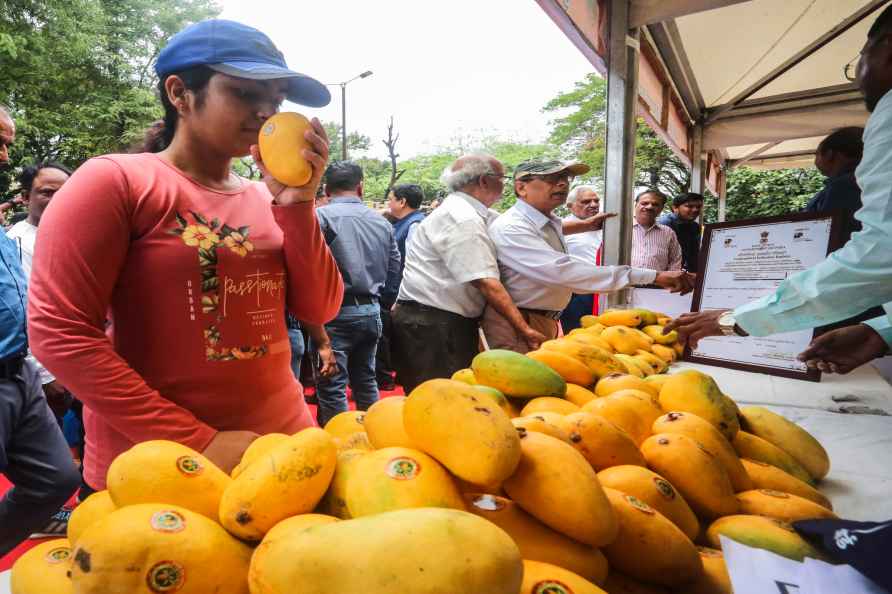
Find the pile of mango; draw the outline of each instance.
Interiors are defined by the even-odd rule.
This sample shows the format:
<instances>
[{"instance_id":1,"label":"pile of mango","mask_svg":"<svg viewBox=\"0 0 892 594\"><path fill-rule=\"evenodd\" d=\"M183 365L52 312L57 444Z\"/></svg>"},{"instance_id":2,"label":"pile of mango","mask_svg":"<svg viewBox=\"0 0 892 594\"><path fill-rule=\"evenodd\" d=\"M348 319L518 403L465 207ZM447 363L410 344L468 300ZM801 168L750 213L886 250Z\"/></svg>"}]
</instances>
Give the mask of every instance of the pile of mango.
<instances>
[{"instance_id":1,"label":"pile of mango","mask_svg":"<svg viewBox=\"0 0 892 594\"><path fill-rule=\"evenodd\" d=\"M814 486L829 470L828 454L810 434L787 419L761 407L738 407L707 374L691 369L665 375L676 340L647 322L652 313L621 311L585 320L585 327L526 355L497 350L482 353L452 379L430 379L405 397L384 398L365 412L343 412L321 429L309 428L294 435L270 434L256 440L229 476L200 454L170 441L140 443L117 458L108 471L108 489L91 496L73 512L67 538L44 543L25 554L12 569L13 594L179 593L184 594L446 594L730 594L732 589L721 551L720 535L794 559L821 556L789 526L793 520L835 517L830 503Z\"/></svg>"}]
</instances>

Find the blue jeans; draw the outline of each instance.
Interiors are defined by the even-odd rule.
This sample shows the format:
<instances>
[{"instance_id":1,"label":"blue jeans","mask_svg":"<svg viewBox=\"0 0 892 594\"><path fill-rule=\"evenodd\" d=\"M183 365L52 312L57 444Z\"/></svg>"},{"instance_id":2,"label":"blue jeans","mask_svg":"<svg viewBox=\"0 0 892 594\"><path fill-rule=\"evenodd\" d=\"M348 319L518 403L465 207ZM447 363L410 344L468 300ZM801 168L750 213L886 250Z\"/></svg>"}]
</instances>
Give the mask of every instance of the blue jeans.
<instances>
[{"instance_id":1,"label":"blue jeans","mask_svg":"<svg viewBox=\"0 0 892 594\"><path fill-rule=\"evenodd\" d=\"M302 331L300 328L289 328L288 333L291 349L291 367L294 375L297 380L300 381L301 362L305 351L305 346Z\"/></svg>"},{"instance_id":2,"label":"blue jeans","mask_svg":"<svg viewBox=\"0 0 892 594\"><path fill-rule=\"evenodd\" d=\"M594 295L590 294L574 294L569 303L563 312L560 320L562 329L565 334L574 329L580 327L580 318L584 315L591 315L593 310L594 300Z\"/></svg>"},{"instance_id":3,"label":"blue jeans","mask_svg":"<svg viewBox=\"0 0 892 594\"><path fill-rule=\"evenodd\" d=\"M338 368L334 376L321 381L317 387L318 411L317 420L321 427L335 415L348 410L346 388L349 380L357 410L366 410L378 400L379 394L375 374L375 360L377 344L382 331L382 325L378 303L358 305L347 305L342 307L337 317L325 326L331 341Z\"/></svg>"}]
</instances>

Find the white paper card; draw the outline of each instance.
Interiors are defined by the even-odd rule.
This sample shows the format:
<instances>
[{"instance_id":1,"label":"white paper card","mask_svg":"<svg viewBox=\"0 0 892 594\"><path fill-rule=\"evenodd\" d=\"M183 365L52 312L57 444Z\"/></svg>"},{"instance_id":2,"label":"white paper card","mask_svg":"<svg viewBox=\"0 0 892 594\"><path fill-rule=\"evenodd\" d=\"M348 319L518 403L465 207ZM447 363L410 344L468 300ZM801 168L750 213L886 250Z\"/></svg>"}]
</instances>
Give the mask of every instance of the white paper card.
<instances>
[{"instance_id":1,"label":"white paper card","mask_svg":"<svg viewBox=\"0 0 892 594\"><path fill-rule=\"evenodd\" d=\"M8 594L11 592L10 581L10 574L9 570L4 572L0 572L0 594Z\"/></svg>"},{"instance_id":2,"label":"white paper card","mask_svg":"<svg viewBox=\"0 0 892 594\"><path fill-rule=\"evenodd\" d=\"M805 592L809 594L886 594L886 591L864 576L852 567L847 565L832 565L822 561L806 558L804 565L804 572L802 585Z\"/></svg>"},{"instance_id":3,"label":"white paper card","mask_svg":"<svg viewBox=\"0 0 892 594\"><path fill-rule=\"evenodd\" d=\"M721 536L722 550L735 594L814 594L803 588L804 564L780 556L765 550L752 548ZM840 594L845 590L840 590L834 594Z\"/></svg>"}]
</instances>

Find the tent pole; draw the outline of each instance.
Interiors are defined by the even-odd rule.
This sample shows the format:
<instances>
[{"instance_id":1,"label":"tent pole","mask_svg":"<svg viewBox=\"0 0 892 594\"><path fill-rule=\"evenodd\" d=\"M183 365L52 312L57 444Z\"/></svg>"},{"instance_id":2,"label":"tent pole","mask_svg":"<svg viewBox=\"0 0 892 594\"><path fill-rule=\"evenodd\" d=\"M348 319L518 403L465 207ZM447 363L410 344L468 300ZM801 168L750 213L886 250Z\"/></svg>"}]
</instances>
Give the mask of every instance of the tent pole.
<instances>
[{"instance_id":1,"label":"tent pole","mask_svg":"<svg viewBox=\"0 0 892 594\"><path fill-rule=\"evenodd\" d=\"M617 213L617 218L605 225L604 236L604 265L622 265L631 263L633 209L632 204L638 91L639 43L639 29L629 29L629 0L608 0L608 32L609 36L608 59L607 141L605 175L605 211ZM609 306L629 306L631 295L629 289L607 295Z\"/></svg>"},{"instance_id":2,"label":"tent pole","mask_svg":"<svg viewBox=\"0 0 892 594\"><path fill-rule=\"evenodd\" d=\"M728 169L727 165L723 164L719 172L718 187L718 222L725 222L726 218L727 179Z\"/></svg>"},{"instance_id":3,"label":"tent pole","mask_svg":"<svg viewBox=\"0 0 892 594\"><path fill-rule=\"evenodd\" d=\"M702 194L704 190L705 183L705 178L703 144L703 129L702 125L698 123L693 126L691 130L691 164L692 162L691 174L690 191L695 193Z\"/></svg>"}]
</instances>

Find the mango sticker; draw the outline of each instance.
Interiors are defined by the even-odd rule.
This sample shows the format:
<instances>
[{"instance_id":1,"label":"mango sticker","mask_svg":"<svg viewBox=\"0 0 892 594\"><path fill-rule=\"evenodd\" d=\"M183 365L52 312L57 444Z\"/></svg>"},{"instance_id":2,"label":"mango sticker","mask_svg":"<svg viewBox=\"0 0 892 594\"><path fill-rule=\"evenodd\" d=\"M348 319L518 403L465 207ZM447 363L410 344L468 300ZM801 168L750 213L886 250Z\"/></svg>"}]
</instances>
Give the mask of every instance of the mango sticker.
<instances>
[{"instance_id":1,"label":"mango sticker","mask_svg":"<svg viewBox=\"0 0 892 594\"><path fill-rule=\"evenodd\" d=\"M628 502L634 507L640 511L649 515L653 515L655 513L653 509L645 503L637 498L630 495L626 495L625 497Z\"/></svg>"},{"instance_id":2,"label":"mango sticker","mask_svg":"<svg viewBox=\"0 0 892 594\"><path fill-rule=\"evenodd\" d=\"M504 508L505 504L498 498L488 494L486 494L478 497L473 500L473 505L479 509L486 511L498 511Z\"/></svg>"},{"instance_id":3,"label":"mango sticker","mask_svg":"<svg viewBox=\"0 0 892 594\"><path fill-rule=\"evenodd\" d=\"M203 473L204 469L203 465L201 464L199 460L191 456L181 456L176 461L177 469L183 474L190 477L198 476Z\"/></svg>"},{"instance_id":4,"label":"mango sticker","mask_svg":"<svg viewBox=\"0 0 892 594\"><path fill-rule=\"evenodd\" d=\"M176 533L185 529L186 525L186 520L180 513L172 510L158 511L151 517L150 524L153 529L159 532L172 533Z\"/></svg>"},{"instance_id":5,"label":"mango sticker","mask_svg":"<svg viewBox=\"0 0 892 594\"><path fill-rule=\"evenodd\" d=\"M675 490L669 482L664 479L660 477L654 477L653 480L658 491L662 496L668 500L673 500L676 498L676 494Z\"/></svg>"},{"instance_id":6,"label":"mango sticker","mask_svg":"<svg viewBox=\"0 0 892 594\"><path fill-rule=\"evenodd\" d=\"M421 471L421 465L415 460L409 457L396 457L387 462L386 473L392 478L398 480L410 480L415 478Z\"/></svg>"},{"instance_id":7,"label":"mango sticker","mask_svg":"<svg viewBox=\"0 0 892 594\"><path fill-rule=\"evenodd\" d=\"M786 499L790 498L790 495L786 493L774 490L768 489L760 489L759 492L765 495L781 499Z\"/></svg>"},{"instance_id":8,"label":"mango sticker","mask_svg":"<svg viewBox=\"0 0 892 594\"><path fill-rule=\"evenodd\" d=\"M154 565L147 574L146 578L148 587L152 592L161 593L166 593L175 592L180 589L185 582L185 569L179 564L172 561L163 561Z\"/></svg>"},{"instance_id":9,"label":"mango sticker","mask_svg":"<svg viewBox=\"0 0 892 594\"><path fill-rule=\"evenodd\" d=\"M59 547L51 550L46 554L45 559L48 564L58 564L67 561L71 555L71 550L67 547Z\"/></svg>"},{"instance_id":10,"label":"mango sticker","mask_svg":"<svg viewBox=\"0 0 892 594\"><path fill-rule=\"evenodd\" d=\"M554 580L546 580L533 585L532 594L573 594L573 590L561 582Z\"/></svg>"}]
</instances>

